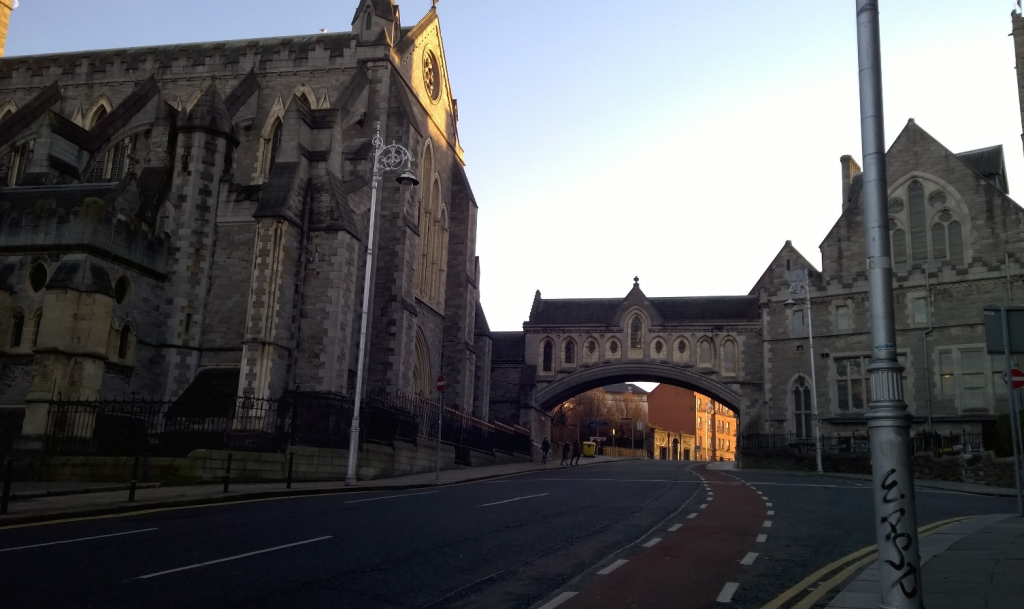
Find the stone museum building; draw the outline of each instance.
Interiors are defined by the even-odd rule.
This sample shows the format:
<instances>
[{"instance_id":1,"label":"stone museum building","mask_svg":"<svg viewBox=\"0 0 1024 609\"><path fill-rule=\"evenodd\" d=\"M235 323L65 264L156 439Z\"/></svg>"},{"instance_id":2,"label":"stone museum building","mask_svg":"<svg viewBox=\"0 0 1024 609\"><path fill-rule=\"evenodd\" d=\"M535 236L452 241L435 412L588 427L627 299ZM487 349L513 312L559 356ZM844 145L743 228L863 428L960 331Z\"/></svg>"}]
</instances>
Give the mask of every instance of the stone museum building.
<instances>
[{"instance_id":1,"label":"stone museum building","mask_svg":"<svg viewBox=\"0 0 1024 609\"><path fill-rule=\"evenodd\" d=\"M490 336L479 303L480 269L475 247L478 206L466 175L458 133L458 107L451 88L436 8L408 27L392 0L360 0L349 32L3 58L0 64L0 409L8 422L17 417L23 440L37 438L44 430L48 404L58 399L134 395L173 401L187 391L275 398L290 390L351 394L354 388L376 125L385 143L397 143L411 151L418 186L399 185L394 174L383 174L378 194L376 255L369 314L367 388L415 395L432 391L438 373L447 376L446 406L488 418Z\"/></svg>"}]
</instances>

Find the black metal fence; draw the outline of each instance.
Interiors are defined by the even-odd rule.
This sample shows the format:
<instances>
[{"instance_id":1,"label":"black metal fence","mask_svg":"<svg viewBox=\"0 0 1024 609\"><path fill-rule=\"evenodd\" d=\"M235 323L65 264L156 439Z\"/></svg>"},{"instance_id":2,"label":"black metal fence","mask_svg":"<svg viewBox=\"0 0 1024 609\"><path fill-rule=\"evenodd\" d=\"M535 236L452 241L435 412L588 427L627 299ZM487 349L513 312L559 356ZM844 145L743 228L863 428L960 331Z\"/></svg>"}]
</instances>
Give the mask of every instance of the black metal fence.
<instances>
[{"instance_id":1,"label":"black metal fence","mask_svg":"<svg viewBox=\"0 0 1024 609\"><path fill-rule=\"evenodd\" d=\"M932 452L937 455L953 455L967 453L984 452L982 434L973 434L965 432L942 434L919 433L911 437L915 452ZM816 450L814 438L801 437L791 433L777 434L745 434L740 437L740 449L748 451L757 450L787 450L803 453L813 454ZM826 454L865 454L870 452L868 434L837 434L823 434L821 438L822 452Z\"/></svg>"},{"instance_id":2,"label":"black metal fence","mask_svg":"<svg viewBox=\"0 0 1024 609\"><path fill-rule=\"evenodd\" d=\"M266 452L279 451L290 445L348 449L352 422L353 403L347 395L332 393L288 392L279 400L260 399L249 396L210 396L206 399L174 402L136 399L85 401L79 400L59 401L51 405L47 424L46 449L49 454L87 454L109 456L130 456L144 454L156 456L183 456L196 449L236 449ZM438 403L403 395L371 394L360 407L360 441L394 446L396 441L416 444L419 438L437 438ZM441 442L456 447L457 460L469 463L469 450L529 454L531 445L529 429L487 422L446 407L441 426Z\"/></svg>"}]
</instances>

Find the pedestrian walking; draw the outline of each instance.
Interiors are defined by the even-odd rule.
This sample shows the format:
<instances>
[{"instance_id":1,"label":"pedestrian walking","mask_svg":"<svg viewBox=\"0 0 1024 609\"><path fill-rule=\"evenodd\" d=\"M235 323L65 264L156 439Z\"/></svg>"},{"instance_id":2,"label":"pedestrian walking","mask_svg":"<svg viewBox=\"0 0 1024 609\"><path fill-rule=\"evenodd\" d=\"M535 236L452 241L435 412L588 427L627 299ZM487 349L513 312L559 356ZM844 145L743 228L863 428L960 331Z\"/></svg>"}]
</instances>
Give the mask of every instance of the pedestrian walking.
<instances>
[{"instance_id":1,"label":"pedestrian walking","mask_svg":"<svg viewBox=\"0 0 1024 609\"><path fill-rule=\"evenodd\" d=\"M570 465L578 465L582 454L581 446L579 442L575 441L572 448L572 460L570 461Z\"/></svg>"},{"instance_id":2,"label":"pedestrian walking","mask_svg":"<svg viewBox=\"0 0 1024 609\"><path fill-rule=\"evenodd\" d=\"M541 446L542 454L542 464L546 463L549 451L550 451L550 443L547 437L545 437L542 442Z\"/></svg>"},{"instance_id":3,"label":"pedestrian walking","mask_svg":"<svg viewBox=\"0 0 1024 609\"><path fill-rule=\"evenodd\" d=\"M571 446L569 441L566 441L561 448L562 457L561 458L561 465L569 465L570 452Z\"/></svg>"}]
</instances>

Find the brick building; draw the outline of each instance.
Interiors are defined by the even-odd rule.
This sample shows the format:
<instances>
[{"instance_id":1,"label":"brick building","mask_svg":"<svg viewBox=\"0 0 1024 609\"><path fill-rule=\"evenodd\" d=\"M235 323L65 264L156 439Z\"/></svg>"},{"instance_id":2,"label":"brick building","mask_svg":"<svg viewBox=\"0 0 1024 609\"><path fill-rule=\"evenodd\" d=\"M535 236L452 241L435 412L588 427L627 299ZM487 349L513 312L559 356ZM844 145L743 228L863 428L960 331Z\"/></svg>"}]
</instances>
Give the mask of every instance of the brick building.
<instances>
[{"instance_id":1,"label":"brick building","mask_svg":"<svg viewBox=\"0 0 1024 609\"><path fill-rule=\"evenodd\" d=\"M131 394L173 400L187 391L226 386L236 394L275 398L287 390L353 392L370 199L374 131L412 151L419 186L402 186L385 173L378 192L376 258L369 318L368 387L393 392L429 392L442 369L447 379L446 405L488 417L490 336L478 299L479 262L475 254L477 205L466 175L436 9L411 26L404 26L392 0L359 0L350 32L7 58L0 63L0 403L8 419L25 412L22 440L39 442L49 404L59 396L96 397Z\"/></svg>"},{"instance_id":2,"label":"brick building","mask_svg":"<svg viewBox=\"0 0 1024 609\"><path fill-rule=\"evenodd\" d=\"M654 438L654 459L735 461L739 423L736 415L730 408L700 393L690 389L662 383L648 394L648 404L650 424Z\"/></svg>"}]
</instances>

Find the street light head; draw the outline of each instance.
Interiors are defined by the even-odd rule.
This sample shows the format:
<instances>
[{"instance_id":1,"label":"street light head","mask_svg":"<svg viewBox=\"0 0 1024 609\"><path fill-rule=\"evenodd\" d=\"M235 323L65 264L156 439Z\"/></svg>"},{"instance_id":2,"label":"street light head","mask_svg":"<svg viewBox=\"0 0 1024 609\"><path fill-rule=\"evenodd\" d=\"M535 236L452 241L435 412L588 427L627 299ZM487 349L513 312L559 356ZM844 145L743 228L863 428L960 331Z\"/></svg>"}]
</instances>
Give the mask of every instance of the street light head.
<instances>
[{"instance_id":1,"label":"street light head","mask_svg":"<svg viewBox=\"0 0 1024 609\"><path fill-rule=\"evenodd\" d=\"M790 309L796 305L796 302L791 298L789 299L788 299L784 302L784 306L788 309Z\"/></svg>"},{"instance_id":2,"label":"street light head","mask_svg":"<svg viewBox=\"0 0 1024 609\"><path fill-rule=\"evenodd\" d=\"M419 180L413 171L411 165L411 160L408 160L405 168L402 172L396 179L400 185L404 185L415 186L419 184Z\"/></svg>"},{"instance_id":3,"label":"street light head","mask_svg":"<svg viewBox=\"0 0 1024 609\"><path fill-rule=\"evenodd\" d=\"M419 184L419 180L415 174L411 169L407 168L396 178L397 182L401 185L415 186Z\"/></svg>"}]
</instances>

